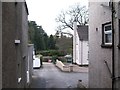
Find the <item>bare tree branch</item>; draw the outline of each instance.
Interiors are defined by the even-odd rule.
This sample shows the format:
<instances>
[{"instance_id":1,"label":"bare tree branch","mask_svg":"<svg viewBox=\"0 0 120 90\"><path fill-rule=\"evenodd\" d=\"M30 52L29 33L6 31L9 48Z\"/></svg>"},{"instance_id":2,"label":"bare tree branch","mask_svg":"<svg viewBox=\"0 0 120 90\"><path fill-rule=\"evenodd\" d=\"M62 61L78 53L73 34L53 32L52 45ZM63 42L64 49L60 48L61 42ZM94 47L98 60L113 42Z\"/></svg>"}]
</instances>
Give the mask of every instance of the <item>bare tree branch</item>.
<instances>
[{"instance_id":1,"label":"bare tree branch","mask_svg":"<svg viewBox=\"0 0 120 90\"><path fill-rule=\"evenodd\" d=\"M58 22L60 24L57 29L60 29L62 32L63 29L70 28L72 31L73 29L73 23L76 18L78 24L81 25L86 25L88 21L88 12L85 6L80 7L82 6L78 5L75 5L77 6L72 6L69 10L65 11L62 11L56 19L55 18L56 22Z\"/></svg>"}]
</instances>

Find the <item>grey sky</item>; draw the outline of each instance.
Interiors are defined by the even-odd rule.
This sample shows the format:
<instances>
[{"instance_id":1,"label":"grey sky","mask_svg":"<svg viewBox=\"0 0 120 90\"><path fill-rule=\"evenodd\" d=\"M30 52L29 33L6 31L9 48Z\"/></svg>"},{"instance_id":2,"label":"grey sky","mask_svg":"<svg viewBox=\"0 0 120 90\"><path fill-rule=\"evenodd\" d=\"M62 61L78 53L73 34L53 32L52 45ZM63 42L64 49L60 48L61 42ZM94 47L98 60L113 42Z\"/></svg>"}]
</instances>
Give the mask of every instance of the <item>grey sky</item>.
<instances>
[{"instance_id":1,"label":"grey sky","mask_svg":"<svg viewBox=\"0 0 120 90\"><path fill-rule=\"evenodd\" d=\"M55 30L57 25L55 21L55 19L57 16L61 11L62 10L66 10L70 7L68 6L74 5L78 3L80 3L82 5L88 5L88 0L33 0L35 1L31 0L26 0L28 7L29 12L29 16L28 19L34 21L36 21L37 24L42 26L45 31L45 33L46 31L48 35L53 34L55 34Z\"/></svg>"}]
</instances>

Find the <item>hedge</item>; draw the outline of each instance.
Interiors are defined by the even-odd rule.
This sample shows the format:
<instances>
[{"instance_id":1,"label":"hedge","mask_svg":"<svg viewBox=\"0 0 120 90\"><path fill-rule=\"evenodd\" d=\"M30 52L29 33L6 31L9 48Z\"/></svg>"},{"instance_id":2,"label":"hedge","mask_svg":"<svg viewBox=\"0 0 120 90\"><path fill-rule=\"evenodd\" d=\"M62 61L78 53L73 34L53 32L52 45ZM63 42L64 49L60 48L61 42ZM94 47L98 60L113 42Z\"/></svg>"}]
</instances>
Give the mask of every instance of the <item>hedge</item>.
<instances>
[{"instance_id":1,"label":"hedge","mask_svg":"<svg viewBox=\"0 0 120 90\"><path fill-rule=\"evenodd\" d=\"M46 51L40 51L36 53L39 54L40 54L44 56L65 56L67 53L65 51L53 50L50 50Z\"/></svg>"}]
</instances>

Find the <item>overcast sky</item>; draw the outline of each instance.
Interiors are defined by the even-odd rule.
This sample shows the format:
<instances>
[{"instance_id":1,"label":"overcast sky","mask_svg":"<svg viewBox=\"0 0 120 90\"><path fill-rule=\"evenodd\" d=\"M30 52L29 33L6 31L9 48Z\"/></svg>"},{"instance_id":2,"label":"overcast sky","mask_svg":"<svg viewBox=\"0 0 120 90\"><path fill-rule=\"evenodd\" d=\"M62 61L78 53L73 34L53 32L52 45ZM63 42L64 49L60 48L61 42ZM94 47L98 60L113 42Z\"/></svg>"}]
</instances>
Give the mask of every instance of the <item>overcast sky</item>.
<instances>
[{"instance_id":1,"label":"overcast sky","mask_svg":"<svg viewBox=\"0 0 120 90\"><path fill-rule=\"evenodd\" d=\"M28 19L32 21L36 21L37 24L42 26L45 31L48 35L53 34L55 34L55 30L57 25L55 21L55 19L62 10L66 10L70 7L68 6L74 5L78 3L79 3L84 6L85 4L87 7L88 3L88 0L26 0L29 12L29 14Z\"/></svg>"}]
</instances>

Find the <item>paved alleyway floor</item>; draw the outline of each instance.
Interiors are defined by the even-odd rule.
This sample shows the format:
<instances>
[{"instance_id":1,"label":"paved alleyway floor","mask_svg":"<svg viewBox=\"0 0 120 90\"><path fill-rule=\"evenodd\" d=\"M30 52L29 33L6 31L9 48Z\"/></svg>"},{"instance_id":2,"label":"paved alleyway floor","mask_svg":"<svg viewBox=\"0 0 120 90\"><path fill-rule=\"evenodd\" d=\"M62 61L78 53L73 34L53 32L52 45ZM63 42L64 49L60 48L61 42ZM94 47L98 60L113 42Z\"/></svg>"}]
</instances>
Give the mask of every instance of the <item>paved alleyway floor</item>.
<instances>
[{"instance_id":1,"label":"paved alleyway floor","mask_svg":"<svg viewBox=\"0 0 120 90\"><path fill-rule=\"evenodd\" d=\"M32 78L32 83L30 87L33 88L76 88L78 83L78 80L82 80L82 82L87 88L88 84L88 72L63 72L57 68L54 64L45 62L43 63L43 67L39 69L34 69L33 75Z\"/></svg>"}]
</instances>

